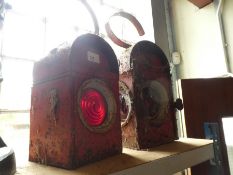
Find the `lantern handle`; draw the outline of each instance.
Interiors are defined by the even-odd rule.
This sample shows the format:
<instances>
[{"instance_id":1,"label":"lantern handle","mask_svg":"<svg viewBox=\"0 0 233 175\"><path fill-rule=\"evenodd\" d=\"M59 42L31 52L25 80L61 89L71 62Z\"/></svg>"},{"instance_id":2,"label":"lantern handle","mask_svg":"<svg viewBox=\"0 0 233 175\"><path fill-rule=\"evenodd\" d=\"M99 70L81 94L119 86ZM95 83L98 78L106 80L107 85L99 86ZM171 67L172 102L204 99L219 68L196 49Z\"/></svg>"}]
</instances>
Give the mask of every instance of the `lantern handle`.
<instances>
[{"instance_id":1,"label":"lantern handle","mask_svg":"<svg viewBox=\"0 0 233 175\"><path fill-rule=\"evenodd\" d=\"M126 48L128 48L132 45L130 44L129 44L124 41L123 41L116 36L113 32L110 26L109 22L112 17L116 16L120 16L129 20L134 26L137 30L139 35L142 36L145 34L144 30L142 26L138 20L131 14L123 11L122 11L115 13L110 17L108 21L105 25L105 27L108 37L116 44L121 47Z\"/></svg>"},{"instance_id":2,"label":"lantern handle","mask_svg":"<svg viewBox=\"0 0 233 175\"><path fill-rule=\"evenodd\" d=\"M95 28L94 34L99 35L99 26L98 21L94 12L91 7L87 2L86 0L80 0L86 8L90 14L94 24L94 28Z\"/></svg>"}]
</instances>

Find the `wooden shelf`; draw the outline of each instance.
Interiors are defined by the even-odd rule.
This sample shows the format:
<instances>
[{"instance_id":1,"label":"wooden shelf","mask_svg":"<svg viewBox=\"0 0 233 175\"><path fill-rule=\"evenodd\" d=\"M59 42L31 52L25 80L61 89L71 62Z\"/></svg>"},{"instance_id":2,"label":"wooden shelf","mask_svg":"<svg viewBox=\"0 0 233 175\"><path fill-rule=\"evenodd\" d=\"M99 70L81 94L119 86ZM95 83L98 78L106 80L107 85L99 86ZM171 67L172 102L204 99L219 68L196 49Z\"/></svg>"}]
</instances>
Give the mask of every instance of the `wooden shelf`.
<instances>
[{"instance_id":1,"label":"wooden shelf","mask_svg":"<svg viewBox=\"0 0 233 175\"><path fill-rule=\"evenodd\" d=\"M187 139L180 139L171 143L159 146L155 148L142 151L139 151L127 149L123 149L123 153L119 155L111 157L95 163L71 171L38 164L30 162L26 162L23 166L17 167L17 173L20 175L43 175L47 174L52 175L99 175L99 174L103 175L107 174L116 175L143 175L141 174L150 175L170 175L192 166L213 158L214 154L213 148L213 144L211 140L197 139L185 138Z\"/></svg>"}]
</instances>

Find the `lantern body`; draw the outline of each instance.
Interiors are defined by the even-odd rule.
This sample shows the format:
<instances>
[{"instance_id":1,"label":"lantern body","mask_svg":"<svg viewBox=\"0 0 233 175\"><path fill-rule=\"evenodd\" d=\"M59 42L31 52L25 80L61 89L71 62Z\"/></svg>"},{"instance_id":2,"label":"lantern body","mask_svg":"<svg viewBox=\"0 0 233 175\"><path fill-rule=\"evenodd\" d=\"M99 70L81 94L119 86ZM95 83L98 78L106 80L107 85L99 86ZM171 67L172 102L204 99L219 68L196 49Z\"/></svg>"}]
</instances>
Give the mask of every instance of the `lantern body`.
<instances>
[{"instance_id":1,"label":"lantern body","mask_svg":"<svg viewBox=\"0 0 233 175\"><path fill-rule=\"evenodd\" d=\"M120 74L120 109L122 124L122 132L123 146L126 147L136 149L146 149L162 144L170 142L177 139L177 131L175 113L172 91L172 87L169 63L166 57L160 48L153 43L148 41L142 41L135 44L129 54L130 60L129 62L130 66L123 65L123 67L130 67L130 69L122 70Z\"/></svg>"},{"instance_id":2,"label":"lantern body","mask_svg":"<svg viewBox=\"0 0 233 175\"><path fill-rule=\"evenodd\" d=\"M119 88L118 83L119 79L118 66L115 54L109 45L101 38L95 35L87 34L77 38L73 43L71 47L59 51L55 54L35 63L33 75L34 81L32 89L30 121L30 139L29 160L32 161L68 169L72 169L88 163L96 161L112 155L121 153L122 149L119 108Z\"/></svg>"}]
</instances>

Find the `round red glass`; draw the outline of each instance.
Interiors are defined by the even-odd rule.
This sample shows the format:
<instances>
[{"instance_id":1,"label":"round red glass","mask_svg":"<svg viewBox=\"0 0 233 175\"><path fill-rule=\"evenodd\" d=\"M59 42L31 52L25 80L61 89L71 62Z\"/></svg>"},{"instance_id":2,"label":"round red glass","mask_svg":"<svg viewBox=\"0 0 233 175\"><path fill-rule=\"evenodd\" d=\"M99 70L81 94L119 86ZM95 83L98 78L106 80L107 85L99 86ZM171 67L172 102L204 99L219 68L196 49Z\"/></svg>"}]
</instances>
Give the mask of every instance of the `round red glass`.
<instances>
[{"instance_id":1,"label":"round red glass","mask_svg":"<svg viewBox=\"0 0 233 175\"><path fill-rule=\"evenodd\" d=\"M101 125L104 121L106 116L107 110L107 106L104 98L101 94L101 93L93 89L91 89L84 92L81 99L80 104L83 115L83 117L87 124L91 126L97 126Z\"/></svg>"}]
</instances>

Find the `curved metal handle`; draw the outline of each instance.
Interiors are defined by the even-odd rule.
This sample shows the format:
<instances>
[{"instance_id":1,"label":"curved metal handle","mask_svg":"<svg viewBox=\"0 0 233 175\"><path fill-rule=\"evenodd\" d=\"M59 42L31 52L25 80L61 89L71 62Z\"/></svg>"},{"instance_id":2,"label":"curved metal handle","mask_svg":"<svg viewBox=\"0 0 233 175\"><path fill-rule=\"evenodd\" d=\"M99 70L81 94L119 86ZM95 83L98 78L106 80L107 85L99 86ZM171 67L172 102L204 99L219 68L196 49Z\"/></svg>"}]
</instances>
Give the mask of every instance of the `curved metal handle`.
<instances>
[{"instance_id":1,"label":"curved metal handle","mask_svg":"<svg viewBox=\"0 0 233 175\"><path fill-rule=\"evenodd\" d=\"M129 48L131 45L123 41L116 36L113 32L110 26L109 22L111 18L115 16L119 16L123 17L127 19L134 25L137 30L139 35L142 36L145 34L144 30L142 26L138 20L131 14L126 12L120 11L122 12L118 12L112 15L109 20L105 25L105 27L108 37L116 44L121 47L125 48Z\"/></svg>"},{"instance_id":2,"label":"curved metal handle","mask_svg":"<svg viewBox=\"0 0 233 175\"><path fill-rule=\"evenodd\" d=\"M80 0L86 8L90 14L93 21L95 30L94 33L97 35L99 35L99 26L98 21L94 12L91 7L87 2L86 0Z\"/></svg>"}]
</instances>

